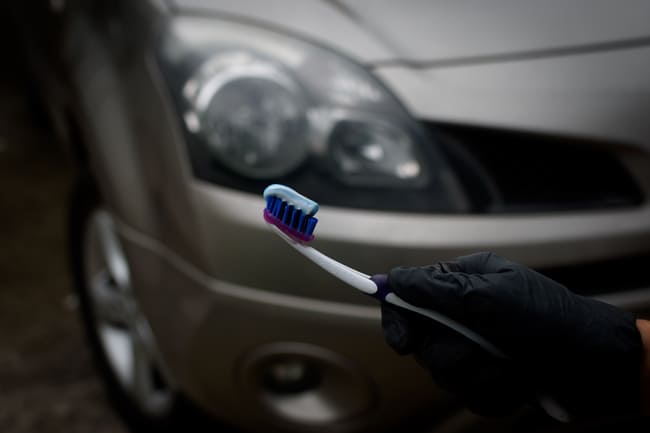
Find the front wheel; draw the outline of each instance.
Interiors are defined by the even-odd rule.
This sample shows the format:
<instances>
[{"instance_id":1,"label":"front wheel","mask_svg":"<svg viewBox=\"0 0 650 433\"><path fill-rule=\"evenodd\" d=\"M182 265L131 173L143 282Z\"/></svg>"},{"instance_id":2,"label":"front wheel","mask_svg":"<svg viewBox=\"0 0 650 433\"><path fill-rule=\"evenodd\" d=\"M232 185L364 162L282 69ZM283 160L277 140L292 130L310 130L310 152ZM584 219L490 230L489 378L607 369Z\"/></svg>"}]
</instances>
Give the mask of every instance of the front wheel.
<instances>
[{"instance_id":1,"label":"front wheel","mask_svg":"<svg viewBox=\"0 0 650 433\"><path fill-rule=\"evenodd\" d=\"M207 425L209 419L183 398L171 386L147 320L140 308L132 287L129 265L116 229L115 221L103 205L95 184L87 176L79 179L72 196L69 215L69 245L74 284L79 298L83 323L95 360L107 389L110 401L133 431L178 431L188 426Z\"/></svg>"}]
</instances>

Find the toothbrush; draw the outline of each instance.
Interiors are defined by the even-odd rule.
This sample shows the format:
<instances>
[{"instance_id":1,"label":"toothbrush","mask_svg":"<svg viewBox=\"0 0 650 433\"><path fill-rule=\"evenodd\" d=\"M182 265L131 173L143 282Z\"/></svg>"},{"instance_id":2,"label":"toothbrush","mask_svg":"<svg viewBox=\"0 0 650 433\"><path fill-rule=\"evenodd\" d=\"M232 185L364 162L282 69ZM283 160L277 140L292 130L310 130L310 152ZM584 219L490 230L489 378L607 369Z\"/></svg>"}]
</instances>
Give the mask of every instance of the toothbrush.
<instances>
[{"instance_id":1,"label":"toothbrush","mask_svg":"<svg viewBox=\"0 0 650 433\"><path fill-rule=\"evenodd\" d=\"M300 253L329 273L367 295L429 318L454 330L477 344L497 358L508 359L507 355L484 337L460 323L435 311L415 306L405 301L389 290L386 275L378 275L370 276L339 262L308 245L314 238L314 230L318 221L314 215L319 211L319 204L284 185L274 184L267 187L263 193L266 204L263 214L264 219L280 237ZM560 421L567 422L570 418L568 413L553 399L545 394L539 394L538 399L539 403L549 415Z\"/></svg>"}]
</instances>

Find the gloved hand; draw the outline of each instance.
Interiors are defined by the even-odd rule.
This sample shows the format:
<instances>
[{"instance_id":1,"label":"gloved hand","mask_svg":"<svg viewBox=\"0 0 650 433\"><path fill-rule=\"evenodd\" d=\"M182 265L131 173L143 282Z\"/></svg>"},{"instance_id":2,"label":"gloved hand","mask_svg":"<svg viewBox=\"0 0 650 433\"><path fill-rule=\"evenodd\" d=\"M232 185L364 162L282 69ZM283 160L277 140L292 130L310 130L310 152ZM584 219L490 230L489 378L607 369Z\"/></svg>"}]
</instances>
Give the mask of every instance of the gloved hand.
<instances>
[{"instance_id":1,"label":"gloved hand","mask_svg":"<svg viewBox=\"0 0 650 433\"><path fill-rule=\"evenodd\" d=\"M431 320L387 303L382 303L382 321L386 342L400 354L413 353L422 366L429 370L435 382L463 400L471 410L484 415L504 415L512 412L524 402L534 402L539 391L549 394L574 416L638 413L640 396L640 372L642 345L633 315L605 303L574 294L558 283L526 267L489 253L479 253L430 266L394 268L388 275L388 288L409 303L437 311L467 326L489 340L509 356L508 360L496 358L476 344L450 329Z\"/></svg>"}]
</instances>

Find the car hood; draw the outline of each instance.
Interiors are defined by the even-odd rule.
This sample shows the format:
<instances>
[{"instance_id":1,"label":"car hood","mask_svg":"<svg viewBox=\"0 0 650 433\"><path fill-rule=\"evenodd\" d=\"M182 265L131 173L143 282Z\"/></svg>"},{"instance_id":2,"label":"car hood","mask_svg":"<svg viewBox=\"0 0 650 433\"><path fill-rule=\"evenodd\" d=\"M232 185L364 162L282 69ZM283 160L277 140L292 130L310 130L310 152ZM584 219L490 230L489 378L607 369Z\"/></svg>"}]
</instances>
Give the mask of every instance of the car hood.
<instances>
[{"instance_id":1,"label":"car hood","mask_svg":"<svg viewBox=\"0 0 650 433\"><path fill-rule=\"evenodd\" d=\"M607 0L552 0L541 2L514 0L497 0L441 1L415 0L407 3L388 0L255 0L234 2L230 0L169 0L177 10L214 13L230 19L256 22L295 33L334 47L367 63L398 62L427 62L454 59L462 59L487 63L509 53L542 53L567 47L592 50L600 44L631 42L649 35L650 8L646 0L629 0L623 8L618 3Z\"/></svg>"}]
</instances>

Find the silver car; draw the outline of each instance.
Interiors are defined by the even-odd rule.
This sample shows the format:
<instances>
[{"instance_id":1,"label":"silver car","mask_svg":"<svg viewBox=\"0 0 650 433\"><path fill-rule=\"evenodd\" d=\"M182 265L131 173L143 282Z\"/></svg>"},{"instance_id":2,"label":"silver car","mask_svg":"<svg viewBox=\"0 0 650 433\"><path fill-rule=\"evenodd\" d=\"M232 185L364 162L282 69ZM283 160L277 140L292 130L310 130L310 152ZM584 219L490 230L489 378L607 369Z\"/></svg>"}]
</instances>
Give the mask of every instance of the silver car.
<instances>
[{"instance_id":1,"label":"silver car","mask_svg":"<svg viewBox=\"0 0 650 433\"><path fill-rule=\"evenodd\" d=\"M283 182L322 204L315 243L326 254L367 273L382 273L399 264L425 264L479 250L490 250L532 266L576 290L643 313L650 311L650 210L647 199L650 188L650 4L645 1L612 2L591 0L532 2L497 0L458 2L339 0L220 1L212 0L74 1L49 1L48 29L39 28L51 69L38 68L50 115L80 172L71 207L71 255L86 325L107 382L124 413L148 425L166 425L189 402L226 423L257 431L383 431L416 419L420 425L444 425L448 432L470 429L473 420L410 359L397 356L383 342L378 305L304 260L274 235L262 220L264 186Z\"/></svg>"}]
</instances>

